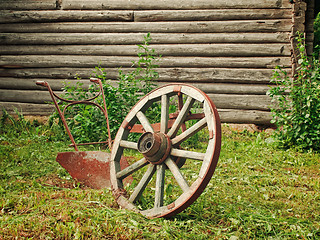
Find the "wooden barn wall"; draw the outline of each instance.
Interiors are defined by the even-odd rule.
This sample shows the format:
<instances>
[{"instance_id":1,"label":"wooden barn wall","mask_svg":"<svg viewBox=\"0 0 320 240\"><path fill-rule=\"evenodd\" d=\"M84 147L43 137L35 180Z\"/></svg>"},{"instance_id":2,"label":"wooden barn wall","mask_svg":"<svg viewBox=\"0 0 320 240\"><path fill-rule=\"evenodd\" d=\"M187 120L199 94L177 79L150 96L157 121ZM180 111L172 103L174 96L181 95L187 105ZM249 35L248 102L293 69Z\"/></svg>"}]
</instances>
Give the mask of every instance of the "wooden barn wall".
<instances>
[{"instance_id":1,"label":"wooden barn wall","mask_svg":"<svg viewBox=\"0 0 320 240\"><path fill-rule=\"evenodd\" d=\"M91 0L32 0L26 1L0 0L0 107L5 107L10 113L15 107L26 115L49 115L54 107L45 104L50 98L48 92L34 84L39 80L48 81L57 92L61 91L63 81L76 81L76 76L86 79L90 77L95 66L99 64L106 69L109 78L116 80L118 68L128 69L136 58L137 44L141 43L145 35L150 32L153 40L151 45L162 57L159 66L159 85L171 82L181 82L193 84L203 90L212 98L218 109L223 122L267 124L271 118L268 106L272 103L266 94L274 67L280 65L291 73L293 57L292 52L294 29L308 33L308 39L312 39L311 21L305 22L305 13L313 10L312 6L309 10L304 3L297 0L294 7L288 0L265 0L261 1L251 0L183 0L179 1L165 0L152 1L148 0Z\"/></svg>"}]
</instances>

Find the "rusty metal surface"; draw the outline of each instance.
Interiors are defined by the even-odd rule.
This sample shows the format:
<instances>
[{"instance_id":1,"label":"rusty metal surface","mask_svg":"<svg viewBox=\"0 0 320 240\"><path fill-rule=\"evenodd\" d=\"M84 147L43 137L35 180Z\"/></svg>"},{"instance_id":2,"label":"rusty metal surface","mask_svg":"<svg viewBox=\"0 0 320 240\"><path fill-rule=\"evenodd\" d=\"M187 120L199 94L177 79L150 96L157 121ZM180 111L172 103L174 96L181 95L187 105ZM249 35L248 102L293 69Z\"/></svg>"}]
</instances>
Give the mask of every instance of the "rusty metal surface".
<instances>
[{"instance_id":1,"label":"rusty metal surface","mask_svg":"<svg viewBox=\"0 0 320 240\"><path fill-rule=\"evenodd\" d=\"M62 152L58 153L56 160L63 167L68 171L72 178L84 184L89 187L96 189L111 188L110 175L110 153L103 152L99 151L78 151L76 152ZM129 165L125 158L121 158L120 163L121 168L125 168L129 166ZM130 176L124 180L128 183L132 183L132 177Z\"/></svg>"}]
</instances>

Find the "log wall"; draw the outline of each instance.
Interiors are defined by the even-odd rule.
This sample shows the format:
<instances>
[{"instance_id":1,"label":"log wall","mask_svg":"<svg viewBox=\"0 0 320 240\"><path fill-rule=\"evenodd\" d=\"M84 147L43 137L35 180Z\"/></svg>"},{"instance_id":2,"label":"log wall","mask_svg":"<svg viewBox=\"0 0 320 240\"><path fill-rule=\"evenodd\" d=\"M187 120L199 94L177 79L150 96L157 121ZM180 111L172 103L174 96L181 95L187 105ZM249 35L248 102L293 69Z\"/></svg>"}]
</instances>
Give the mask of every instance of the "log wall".
<instances>
[{"instance_id":1,"label":"log wall","mask_svg":"<svg viewBox=\"0 0 320 240\"><path fill-rule=\"evenodd\" d=\"M136 59L137 44L141 43L145 35L150 31L152 39L151 45L162 57L158 68L159 75L158 84L162 85L171 82L183 82L192 84L203 90L212 98L218 109L223 122L268 124L271 118L269 110L270 100L266 95L274 67L280 65L290 73L294 72L293 37L297 30L305 33L309 42L313 40L312 22L314 5L314 0L310 0L306 3L296 0L294 5L287 0L266 0L262 1L250 0L182 0L178 1L160 0L156 1L144 0L94 0L90 1L80 0L33 0L25 1L1 0L0 8L0 107L4 107L11 113L15 107L26 115L49 115L53 108L44 103L50 100L48 92L35 85L38 80L48 81L56 91L60 91L64 81L76 81L76 76L86 79L90 77L95 66L99 64L106 69L111 79L117 80L117 69L121 66L125 71L130 68L132 61Z\"/></svg>"}]
</instances>

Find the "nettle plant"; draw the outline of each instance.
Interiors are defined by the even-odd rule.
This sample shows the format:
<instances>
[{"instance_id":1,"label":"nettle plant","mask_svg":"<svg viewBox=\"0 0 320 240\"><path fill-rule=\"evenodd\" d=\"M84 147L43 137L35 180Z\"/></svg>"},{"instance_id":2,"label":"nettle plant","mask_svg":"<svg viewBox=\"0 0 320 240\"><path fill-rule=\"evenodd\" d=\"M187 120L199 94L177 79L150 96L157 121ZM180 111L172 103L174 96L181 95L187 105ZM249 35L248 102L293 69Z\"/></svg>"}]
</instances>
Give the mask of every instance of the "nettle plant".
<instances>
[{"instance_id":1,"label":"nettle plant","mask_svg":"<svg viewBox=\"0 0 320 240\"><path fill-rule=\"evenodd\" d=\"M120 68L117 81L110 80L105 69L99 66L95 67L92 76L102 80L111 131L111 137L114 138L124 118L137 101L143 96L157 86L153 83L159 76L156 70L158 62L161 56L156 53L154 49L151 49L149 44L151 40L149 32L144 38L142 44L137 45L138 49L138 60L133 62L131 70L125 71ZM66 116L68 120L68 124L74 137L76 142L90 142L105 141L108 136L106 121L105 117L99 109L91 105L77 105L72 108L68 108ZM64 92L64 98L75 100L84 100L96 93L98 90L94 84L90 85L88 89L84 88L82 83L78 81L75 87L69 83L63 88ZM96 101L103 107L102 99L98 98ZM56 120L60 116L56 113L51 117ZM158 112L157 105L153 109ZM61 121L59 125L63 128ZM65 105L61 105L62 109Z\"/></svg>"},{"instance_id":2,"label":"nettle plant","mask_svg":"<svg viewBox=\"0 0 320 240\"><path fill-rule=\"evenodd\" d=\"M298 35L297 40L298 42L297 47L299 54L297 71L294 77L290 78L287 72L278 67L274 74L272 82L277 85L271 87L269 94L271 97L274 105L271 109L273 116L272 123L276 123L277 129L275 132L275 137L282 146L287 148L292 147L296 147L305 150L311 150L320 151L320 69L319 60L314 57L316 56L309 57L307 56L304 38Z\"/></svg>"}]
</instances>

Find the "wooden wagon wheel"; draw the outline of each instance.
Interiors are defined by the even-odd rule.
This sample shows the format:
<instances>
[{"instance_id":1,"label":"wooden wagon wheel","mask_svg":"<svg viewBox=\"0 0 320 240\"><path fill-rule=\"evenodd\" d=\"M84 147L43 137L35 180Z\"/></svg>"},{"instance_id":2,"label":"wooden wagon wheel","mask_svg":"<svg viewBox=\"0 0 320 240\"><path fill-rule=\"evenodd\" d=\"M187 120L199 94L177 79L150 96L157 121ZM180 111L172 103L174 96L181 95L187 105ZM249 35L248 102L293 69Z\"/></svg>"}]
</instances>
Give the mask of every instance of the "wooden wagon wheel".
<instances>
[{"instance_id":1,"label":"wooden wagon wheel","mask_svg":"<svg viewBox=\"0 0 320 240\"><path fill-rule=\"evenodd\" d=\"M110 169L113 194L117 202L123 208L139 212L148 218L167 217L173 216L186 208L198 198L212 177L219 157L221 145L221 128L219 116L215 106L207 95L193 86L182 84L173 84L161 87L151 92L139 101L128 114L118 131L112 148ZM140 160L134 162L128 167L122 170L119 163L125 149L133 149L142 154ZM193 142L205 144L205 151L199 152L193 149L191 138L195 138ZM132 175L135 179L132 186L123 185L123 179ZM152 109L158 106L162 110L157 124L152 122L157 120ZM133 131L141 126L145 132L138 136ZM188 146L188 141L191 141L191 146ZM199 137L200 131L204 132ZM180 106L176 107L176 101Z\"/></svg>"}]
</instances>

